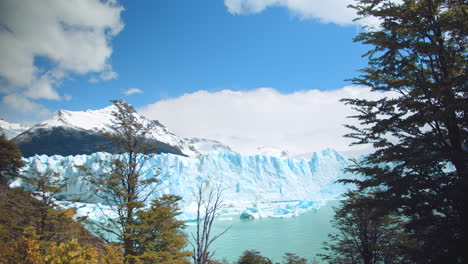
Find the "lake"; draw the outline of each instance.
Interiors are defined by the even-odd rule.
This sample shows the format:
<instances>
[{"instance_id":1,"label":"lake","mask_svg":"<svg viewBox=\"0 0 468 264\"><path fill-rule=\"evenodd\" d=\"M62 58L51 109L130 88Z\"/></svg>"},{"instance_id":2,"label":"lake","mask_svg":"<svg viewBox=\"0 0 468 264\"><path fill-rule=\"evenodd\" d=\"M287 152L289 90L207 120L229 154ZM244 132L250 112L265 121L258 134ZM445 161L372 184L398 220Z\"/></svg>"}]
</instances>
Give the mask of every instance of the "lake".
<instances>
[{"instance_id":1,"label":"lake","mask_svg":"<svg viewBox=\"0 0 468 264\"><path fill-rule=\"evenodd\" d=\"M331 225L331 220L333 217L333 210L332 206L338 206L338 201L327 202L329 203L316 211L308 212L296 217L284 218L267 218L251 220L241 219L237 216L222 216L214 223L212 235L220 233L231 225L230 230L215 242L213 248L215 250L215 258L220 259L225 258L229 261L236 261L245 250L254 249L261 252L261 254L268 257L274 261L281 261L285 252L290 252L306 258L312 260L316 254L321 252L322 242L328 239L327 234L335 230ZM190 222L185 232L195 232L195 226Z\"/></svg>"}]
</instances>

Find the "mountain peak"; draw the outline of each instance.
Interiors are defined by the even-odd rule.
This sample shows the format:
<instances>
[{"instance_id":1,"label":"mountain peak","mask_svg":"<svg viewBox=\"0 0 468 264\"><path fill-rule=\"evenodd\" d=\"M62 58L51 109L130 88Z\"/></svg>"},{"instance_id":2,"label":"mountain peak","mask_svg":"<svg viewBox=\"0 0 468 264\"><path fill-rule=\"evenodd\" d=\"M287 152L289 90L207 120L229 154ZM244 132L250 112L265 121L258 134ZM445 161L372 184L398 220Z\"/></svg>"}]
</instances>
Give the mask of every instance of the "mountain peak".
<instances>
[{"instance_id":1,"label":"mountain peak","mask_svg":"<svg viewBox=\"0 0 468 264\"><path fill-rule=\"evenodd\" d=\"M151 131L148 134L148 138L162 143L171 149L178 149L182 154L193 157L197 157L201 154L186 141L180 138L163 126L160 122L146 119L144 116L139 115L131 105L129 105L122 99L115 102L116 103L101 109L95 110L78 111L60 110L54 113L52 117L32 127L27 134L31 134L38 130L69 129L73 131L79 131L87 133L98 134L104 131L109 131L109 126L111 126L116 118L112 113L117 111L122 104L131 107L132 114L144 125L152 125ZM22 134L24 135L20 135L22 141L29 136Z\"/></svg>"}]
</instances>

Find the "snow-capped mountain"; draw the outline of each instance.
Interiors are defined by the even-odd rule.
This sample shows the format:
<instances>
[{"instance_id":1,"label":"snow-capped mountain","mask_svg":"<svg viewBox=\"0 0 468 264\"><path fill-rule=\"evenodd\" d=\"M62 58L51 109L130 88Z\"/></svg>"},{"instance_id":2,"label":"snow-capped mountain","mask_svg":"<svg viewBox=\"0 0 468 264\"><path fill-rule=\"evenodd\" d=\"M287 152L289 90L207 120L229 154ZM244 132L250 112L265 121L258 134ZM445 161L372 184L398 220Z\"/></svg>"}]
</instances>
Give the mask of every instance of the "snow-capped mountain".
<instances>
[{"instance_id":1,"label":"snow-capped mountain","mask_svg":"<svg viewBox=\"0 0 468 264\"><path fill-rule=\"evenodd\" d=\"M11 139L18 135L19 134L29 129L31 127L21 124L8 122L2 119L0 119L0 128L5 135L7 139Z\"/></svg>"},{"instance_id":2,"label":"snow-capped mountain","mask_svg":"<svg viewBox=\"0 0 468 264\"><path fill-rule=\"evenodd\" d=\"M292 155L289 152L289 151L281 149L274 147L258 147L256 153L258 155L270 156L282 158L288 158Z\"/></svg>"},{"instance_id":3,"label":"snow-capped mountain","mask_svg":"<svg viewBox=\"0 0 468 264\"><path fill-rule=\"evenodd\" d=\"M195 138L184 138L192 145L193 145L196 150L201 153L204 154L211 152L235 152L228 146L218 141L214 140L201 138Z\"/></svg>"},{"instance_id":4,"label":"snow-capped mountain","mask_svg":"<svg viewBox=\"0 0 468 264\"><path fill-rule=\"evenodd\" d=\"M111 114L117 110L116 105L112 105L98 110L74 111L59 110L50 118L40 123L35 125L28 130L15 137L14 140L20 148L24 156L28 157L37 154L43 154L52 155L56 154L65 155L90 154L101 150L112 151L103 136L103 132L110 132L109 127L116 118ZM134 116L144 125L151 123L152 129L147 138L152 141L152 144L159 148L155 152L162 153L171 153L193 157L197 157L201 154L185 140L178 137L157 121L149 120L135 112ZM99 147L97 144L105 144Z\"/></svg>"},{"instance_id":5,"label":"snow-capped mountain","mask_svg":"<svg viewBox=\"0 0 468 264\"><path fill-rule=\"evenodd\" d=\"M151 155L144 161L142 169L145 173L144 178L160 177L158 192L151 195L157 197L163 193L170 194L175 194L183 197L182 207L185 219L193 219L196 212L195 207L194 193L200 183L220 184L223 191L223 197L226 207L222 212L242 215L248 218L255 218L269 216L283 217L296 215L302 212L320 207L327 200L336 199L350 187L335 182L339 179L353 177L342 170L350 164L348 160L333 149L327 149L320 152L314 153L310 159L298 160L259 155L245 155L237 153L219 152L213 152L194 158L171 154ZM106 169L102 164L107 164L112 154L99 152L88 155L66 156L35 156L24 160L26 165L23 169L23 175L32 177L36 171L44 172L49 169L58 173L62 179L66 181L66 187L60 197L68 201L78 200L89 204L82 207L77 204L79 214L90 214L91 219L101 212L98 202L103 202L95 194L95 189L76 166L81 165L86 167L95 173L101 173ZM22 186L21 179L13 184Z\"/></svg>"}]
</instances>

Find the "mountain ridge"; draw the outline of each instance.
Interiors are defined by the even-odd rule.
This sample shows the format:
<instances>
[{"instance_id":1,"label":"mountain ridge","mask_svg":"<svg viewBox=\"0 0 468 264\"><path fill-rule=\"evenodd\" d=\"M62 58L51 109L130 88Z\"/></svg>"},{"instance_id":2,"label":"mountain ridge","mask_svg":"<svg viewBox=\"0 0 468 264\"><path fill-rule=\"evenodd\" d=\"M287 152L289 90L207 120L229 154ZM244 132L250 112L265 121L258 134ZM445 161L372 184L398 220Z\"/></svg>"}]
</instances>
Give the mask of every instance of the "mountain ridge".
<instances>
[{"instance_id":1,"label":"mountain ridge","mask_svg":"<svg viewBox=\"0 0 468 264\"><path fill-rule=\"evenodd\" d=\"M43 154L52 155L56 154L63 155L89 154L100 151L115 151L107 141L103 132L110 132L109 127L116 118L111 114L117 110L115 104L101 109L81 111L58 110L50 118L35 125L13 138L13 140L19 147L25 157L32 156L36 154ZM135 111L134 114L139 121L144 125L151 125L152 128L148 134L149 144L157 147L156 153L170 153L192 157L197 157L201 154L184 139L180 138L169 130L159 122L154 120L149 120Z\"/></svg>"}]
</instances>

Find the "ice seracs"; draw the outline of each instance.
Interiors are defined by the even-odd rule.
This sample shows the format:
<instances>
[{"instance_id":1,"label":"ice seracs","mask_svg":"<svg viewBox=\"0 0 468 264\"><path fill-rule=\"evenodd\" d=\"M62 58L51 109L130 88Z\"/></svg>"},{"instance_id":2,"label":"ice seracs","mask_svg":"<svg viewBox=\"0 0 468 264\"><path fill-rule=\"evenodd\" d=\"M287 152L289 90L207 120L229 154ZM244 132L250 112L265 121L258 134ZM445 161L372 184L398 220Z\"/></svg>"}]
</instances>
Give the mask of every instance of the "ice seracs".
<instances>
[{"instance_id":1,"label":"ice seracs","mask_svg":"<svg viewBox=\"0 0 468 264\"><path fill-rule=\"evenodd\" d=\"M247 218L274 217L287 217L297 215L306 211L319 208L326 200L337 199L349 188L335 182L339 179L353 177L343 171L350 164L347 158L332 149L311 153L307 158L293 159L288 151L272 147L261 147L252 155L236 153L228 146L218 141L200 138L181 139L157 121L149 120L135 112L134 116L144 124L152 123L154 128L148 137L162 143L160 147L165 147L168 151L161 154L152 154L144 161L142 170L147 173L141 177L159 177L161 181L153 198L163 194L174 194L182 197L183 219L192 219L196 216L194 194L200 183L220 184L224 192L223 197L226 207L222 209L222 213ZM53 155L67 147L72 151L82 147L86 141L90 147L95 141L102 140L102 131L108 131L114 117L112 113L118 109L114 105L98 110L76 111L59 110L50 118L36 125L14 138L24 154L26 147L42 139L42 143L35 146L50 151L49 156L32 154L24 160L26 164L22 171L23 175L31 177L35 171L44 172L49 169L56 172L66 183L65 189L59 196L63 205L76 208L79 214L88 216L93 219L99 219L103 211L110 207L95 195L95 189L86 178L90 176L78 169L77 165L86 167L95 173L102 173L115 154L98 152L94 149L89 149L89 155ZM12 185L24 186L20 179ZM51 140L56 140L55 148L50 146Z\"/></svg>"},{"instance_id":2,"label":"ice seracs","mask_svg":"<svg viewBox=\"0 0 468 264\"><path fill-rule=\"evenodd\" d=\"M148 172L143 177L160 177L161 183L154 197L164 194L175 194L183 197L183 218L192 219L196 216L194 194L200 182L208 182L212 184L220 184L224 191L223 198L227 207L223 208L223 213L241 215L246 218L267 217L286 217L296 215L306 211L320 207L324 201L336 199L347 190L348 186L335 183L340 178L351 177L342 170L349 165L349 161L339 153L331 149L315 153L310 160L299 160L259 155L243 155L238 153L220 152L213 152L194 158L170 154L150 155L143 165L142 171ZM87 175L78 169L76 165L82 165L98 173L106 169L102 166L113 157L108 153L95 153L91 155L64 156L36 156L25 159L26 165L23 172L26 176L31 176L35 170L42 172L48 169L55 171L66 181L65 191L60 195L63 199L70 201L77 200L84 203L98 205L103 202L94 193L94 188L86 179ZM160 174L156 174L154 168L159 168ZM92 205L86 207L89 211ZM20 181L14 184L21 185Z\"/></svg>"}]
</instances>

